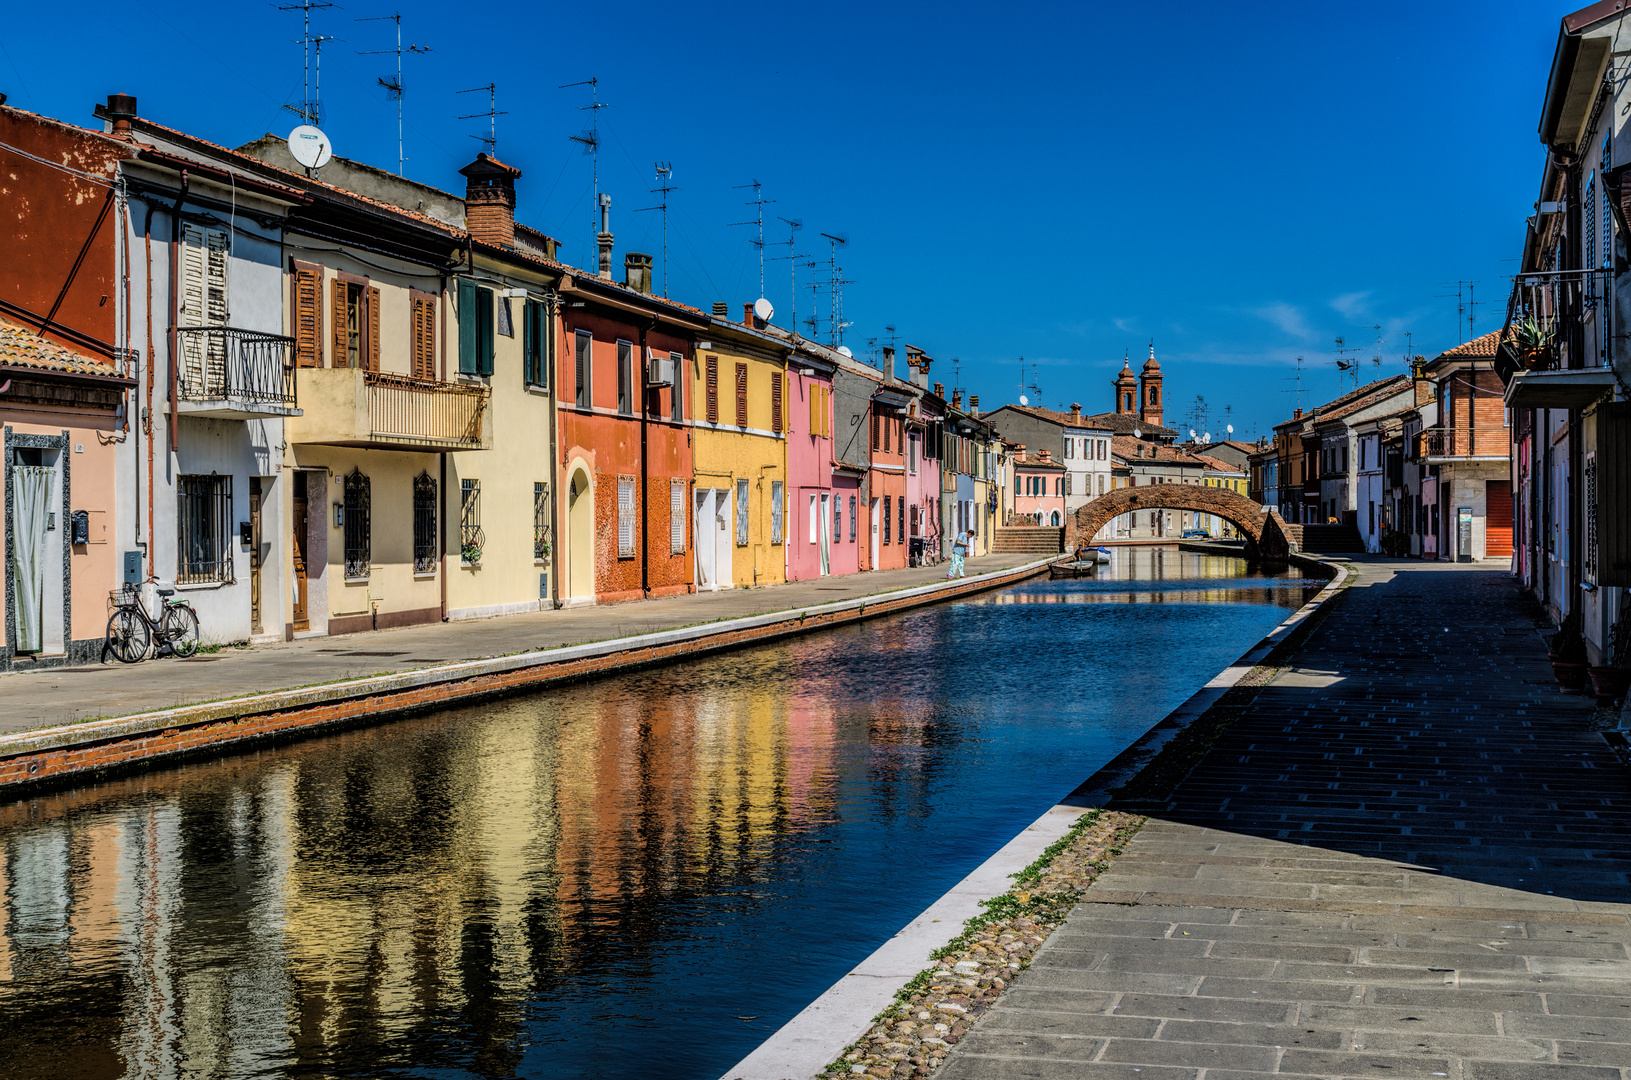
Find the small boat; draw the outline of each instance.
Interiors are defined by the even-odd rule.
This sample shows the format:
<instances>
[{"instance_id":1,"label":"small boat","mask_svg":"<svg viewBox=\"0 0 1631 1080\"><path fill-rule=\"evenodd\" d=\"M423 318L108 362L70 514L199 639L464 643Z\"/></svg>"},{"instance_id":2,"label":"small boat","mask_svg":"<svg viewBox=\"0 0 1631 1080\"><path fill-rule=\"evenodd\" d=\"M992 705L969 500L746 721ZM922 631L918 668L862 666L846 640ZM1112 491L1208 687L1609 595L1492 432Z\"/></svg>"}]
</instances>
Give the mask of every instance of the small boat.
<instances>
[{"instance_id":1,"label":"small boat","mask_svg":"<svg viewBox=\"0 0 1631 1080\"><path fill-rule=\"evenodd\" d=\"M1049 567L1050 579L1061 579L1091 577L1096 574L1098 563L1097 559L1085 559L1081 560L1069 559L1051 563Z\"/></svg>"},{"instance_id":2,"label":"small boat","mask_svg":"<svg viewBox=\"0 0 1631 1080\"><path fill-rule=\"evenodd\" d=\"M1093 550L1095 551L1097 564L1107 564L1111 562L1112 554L1111 550L1105 547L1101 546Z\"/></svg>"}]
</instances>

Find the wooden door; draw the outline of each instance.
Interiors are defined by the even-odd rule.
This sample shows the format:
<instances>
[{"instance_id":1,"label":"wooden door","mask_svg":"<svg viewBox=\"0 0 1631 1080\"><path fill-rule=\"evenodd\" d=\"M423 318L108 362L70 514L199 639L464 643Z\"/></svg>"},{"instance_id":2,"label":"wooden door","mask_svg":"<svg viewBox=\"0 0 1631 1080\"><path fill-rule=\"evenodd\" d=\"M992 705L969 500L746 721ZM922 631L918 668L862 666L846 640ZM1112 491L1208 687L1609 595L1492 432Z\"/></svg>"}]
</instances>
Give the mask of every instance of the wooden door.
<instances>
[{"instance_id":1,"label":"wooden door","mask_svg":"<svg viewBox=\"0 0 1631 1080\"><path fill-rule=\"evenodd\" d=\"M291 526L291 549L293 553L293 575L294 581L292 623L295 630L304 631L309 629L307 602L308 577L307 573L308 515L307 474L302 471L294 471L293 507Z\"/></svg>"},{"instance_id":2,"label":"wooden door","mask_svg":"<svg viewBox=\"0 0 1631 1080\"><path fill-rule=\"evenodd\" d=\"M1495 480L1486 483L1486 534L1485 557L1496 558L1510 558L1513 548L1513 506L1510 480Z\"/></svg>"},{"instance_id":3,"label":"wooden door","mask_svg":"<svg viewBox=\"0 0 1631 1080\"><path fill-rule=\"evenodd\" d=\"M250 565L251 577L250 584L251 620L252 632L262 632L261 590L262 586L261 563L262 559L261 536L261 478L251 476L249 483L250 543Z\"/></svg>"}]
</instances>

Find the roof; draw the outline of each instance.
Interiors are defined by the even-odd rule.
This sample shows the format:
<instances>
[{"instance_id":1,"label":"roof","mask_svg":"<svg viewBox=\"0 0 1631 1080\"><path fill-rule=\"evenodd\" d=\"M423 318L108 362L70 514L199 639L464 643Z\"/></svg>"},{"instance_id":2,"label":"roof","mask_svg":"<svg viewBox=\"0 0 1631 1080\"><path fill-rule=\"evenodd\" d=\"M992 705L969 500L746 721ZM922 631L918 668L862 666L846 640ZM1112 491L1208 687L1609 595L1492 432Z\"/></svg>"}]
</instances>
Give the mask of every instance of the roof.
<instances>
[{"instance_id":1,"label":"roof","mask_svg":"<svg viewBox=\"0 0 1631 1080\"><path fill-rule=\"evenodd\" d=\"M1159 463L1201 468L1211 468L1215 466L1225 471L1234 472L1238 470L1233 467L1170 445L1154 443L1147 440L1136 439L1129 435L1115 435L1112 440L1112 454L1129 464L1142 463Z\"/></svg>"},{"instance_id":2,"label":"roof","mask_svg":"<svg viewBox=\"0 0 1631 1080\"><path fill-rule=\"evenodd\" d=\"M110 379L123 379L121 373L112 365L104 361L92 358L52 341L43 338L30 328L0 317L0 368L18 368L54 373Z\"/></svg>"},{"instance_id":3,"label":"roof","mask_svg":"<svg viewBox=\"0 0 1631 1080\"><path fill-rule=\"evenodd\" d=\"M1372 382L1342 395L1323 405L1315 407L1302 415L1274 425L1276 430L1296 424L1315 424L1344 416L1373 402L1374 397L1399 388L1409 381L1409 375L1399 374Z\"/></svg>"},{"instance_id":4,"label":"roof","mask_svg":"<svg viewBox=\"0 0 1631 1080\"><path fill-rule=\"evenodd\" d=\"M1496 330L1444 351L1434 358L1430 363L1437 363L1443 360L1482 358L1494 358L1502 331Z\"/></svg>"},{"instance_id":5,"label":"roof","mask_svg":"<svg viewBox=\"0 0 1631 1080\"><path fill-rule=\"evenodd\" d=\"M1239 475L1244 475L1240 467L1228 462L1203 454L1191 453L1190 457L1203 464L1208 470Z\"/></svg>"},{"instance_id":6,"label":"roof","mask_svg":"<svg viewBox=\"0 0 1631 1080\"><path fill-rule=\"evenodd\" d=\"M1027 415L1065 427L1086 429L1098 427L1102 430L1114 430L1087 422L1092 418L1085 416L1078 416L1040 407L1014 404L1006 404L989 411L987 415L1000 411L1007 410Z\"/></svg>"},{"instance_id":7,"label":"roof","mask_svg":"<svg viewBox=\"0 0 1631 1080\"><path fill-rule=\"evenodd\" d=\"M1029 458L1025 461L1015 461L1016 469L1046 470L1053 471L1067 471L1067 466L1060 462L1051 460L1045 462L1038 458Z\"/></svg>"},{"instance_id":8,"label":"roof","mask_svg":"<svg viewBox=\"0 0 1631 1080\"><path fill-rule=\"evenodd\" d=\"M1178 431L1156 424L1145 423L1136 414L1110 412L1083 417L1083 426L1101 428L1117 434L1130 435L1136 427L1146 436L1168 437L1177 438Z\"/></svg>"}]
</instances>

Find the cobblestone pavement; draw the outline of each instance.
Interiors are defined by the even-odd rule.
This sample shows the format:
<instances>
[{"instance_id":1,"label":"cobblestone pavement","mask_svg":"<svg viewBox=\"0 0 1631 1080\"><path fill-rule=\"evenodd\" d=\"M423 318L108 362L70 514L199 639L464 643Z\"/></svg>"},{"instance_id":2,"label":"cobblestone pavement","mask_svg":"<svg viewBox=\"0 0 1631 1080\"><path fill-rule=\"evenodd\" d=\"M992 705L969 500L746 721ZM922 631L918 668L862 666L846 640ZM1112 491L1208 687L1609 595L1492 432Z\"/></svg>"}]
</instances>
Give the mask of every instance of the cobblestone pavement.
<instances>
[{"instance_id":1,"label":"cobblestone pavement","mask_svg":"<svg viewBox=\"0 0 1631 1080\"><path fill-rule=\"evenodd\" d=\"M1506 575L1484 569L1375 560L1360 563L1359 578L1308 642L1167 798L1133 807L1153 817L1040 953L1033 967L957 1047L937 1080L1082 1077L1121 1080L1232 1080L1243 1076L1445 1078L1449 1080L1631 1080L1631 773L1589 725L1590 702L1555 690L1541 640Z\"/></svg>"},{"instance_id":2,"label":"cobblestone pavement","mask_svg":"<svg viewBox=\"0 0 1631 1080\"><path fill-rule=\"evenodd\" d=\"M574 608L451 623L441 623L228 649L183 660L164 658L130 666L116 663L0 674L0 732L22 731L83 720L193 704L454 662L612 639L711 622L836 602L944 581L945 565L831 577L774 586L694 594L610 606ZM970 577L1036 560L1034 555L986 555L966 561Z\"/></svg>"}]
</instances>

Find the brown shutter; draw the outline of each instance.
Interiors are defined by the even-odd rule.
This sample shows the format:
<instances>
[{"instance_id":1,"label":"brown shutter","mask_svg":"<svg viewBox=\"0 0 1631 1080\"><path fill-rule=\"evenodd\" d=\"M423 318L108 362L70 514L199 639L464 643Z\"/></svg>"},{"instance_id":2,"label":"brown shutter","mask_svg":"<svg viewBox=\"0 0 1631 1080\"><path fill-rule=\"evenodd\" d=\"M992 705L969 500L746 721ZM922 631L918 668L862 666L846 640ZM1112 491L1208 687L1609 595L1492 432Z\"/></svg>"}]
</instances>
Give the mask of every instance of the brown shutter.
<instances>
[{"instance_id":1,"label":"brown shutter","mask_svg":"<svg viewBox=\"0 0 1631 1080\"><path fill-rule=\"evenodd\" d=\"M376 371L380 370L380 334L379 330L380 308L380 291L378 287L370 286L366 290L367 304L367 353L364 366L367 370Z\"/></svg>"},{"instance_id":2,"label":"brown shutter","mask_svg":"<svg viewBox=\"0 0 1631 1080\"><path fill-rule=\"evenodd\" d=\"M318 367L321 358L320 339L321 325L320 302L320 273L317 269L297 264L295 270L294 292L295 308L294 327L296 342L296 362L299 367Z\"/></svg>"},{"instance_id":3,"label":"brown shutter","mask_svg":"<svg viewBox=\"0 0 1631 1080\"><path fill-rule=\"evenodd\" d=\"M412 298L413 318L412 322L413 344L412 355L413 375L418 378L431 380L435 378L434 332L435 328L435 310L433 298L414 294Z\"/></svg>"},{"instance_id":4,"label":"brown shutter","mask_svg":"<svg viewBox=\"0 0 1631 1080\"><path fill-rule=\"evenodd\" d=\"M330 367L339 368L347 366L348 325L347 316L347 304L348 288L344 281L336 279L332 284L332 352L330 362Z\"/></svg>"},{"instance_id":5,"label":"brown shutter","mask_svg":"<svg viewBox=\"0 0 1631 1080\"><path fill-rule=\"evenodd\" d=\"M747 365L739 363L735 365L736 371L736 425L740 427L746 427L748 422L747 381Z\"/></svg>"},{"instance_id":6,"label":"brown shutter","mask_svg":"<svg viewBox=\"0 0 1631 1080\"><path fill-rule=\"evenodd\" d=\"M783 375L779 372L772 372L771 380L772 388L772 431L778 434L782 432L783 422Z\"/></svg>"},{"instance_id":7,"label":"brown shutter","mask_svg":"<svg viewBox=\"0 0 1631 1080\"><path fill-rule=\"evenodd\" d=\"M708 356L706 362L706 422L711 423L718 423L718 358L714 356Z\"/></svg>"},{"instance_id":8,"label":"brown shutter","mask_svg":"<svg viewBox=\"0 0 1631 1080\"><path fill-rule=\"evenodd\" d=\"M1597 491L1596 496L1599 546L1597 585L1617 587L1631 586L1631 402L1600 403L1596 415L1598 440L1596 463Z\"/></svg>"},{"instance_id":9,"label":"brown shutter","mask_svg":"<svg viewBox=\"0 0 1631 1080\"><path fill-rule=\"evenodd\" d=\"M874 410L871 414L871 437L872 449L875 454L880 449L879 433L879 417Z\"/></svg>"}]
</instances>

